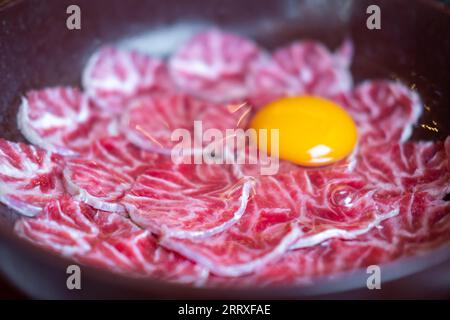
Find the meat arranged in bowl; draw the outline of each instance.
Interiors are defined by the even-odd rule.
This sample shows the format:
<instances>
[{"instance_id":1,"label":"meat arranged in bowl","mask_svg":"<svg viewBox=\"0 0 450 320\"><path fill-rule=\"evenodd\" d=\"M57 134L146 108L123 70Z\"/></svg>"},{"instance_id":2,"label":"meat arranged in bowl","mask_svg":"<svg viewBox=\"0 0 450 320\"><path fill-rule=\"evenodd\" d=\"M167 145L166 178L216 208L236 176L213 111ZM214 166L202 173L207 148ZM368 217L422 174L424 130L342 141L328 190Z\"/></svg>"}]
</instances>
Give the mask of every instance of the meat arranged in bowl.
<instances>
[{"instance_id":1,"label":"meat arranged in bowl","mask_svg":"<svg viewBox=\"0 0 450 320\"><path fill-rule=\"evenodd\" d=\"M271 52L240 36L215 29L198 33L166 60L111 46L102 48L90 59L83 73L83 88L61 87L39 89L26 93L17 116L19 128L30 144L0 140L0 200L23 215L15 224L17 234L41 246L82 263L136 276L144 276L202 286L259 286L309 283L320 276L333 275L422 253L446 243L450 236L450 203L444 200L450 189L450 141L407 141L423 109L419 94L401 83L380 79L353 84L350 68L354 48L349 40L333 52L315 41L297 41ZM223 138L219 142L231 140L236 134L255 127L257 117L269 109L276 114L287 111L273 127L280 128L280 147L276 170L266 175L260 152L253 158L247 146L228 145L220 152L203 133L210 129ZM340 122L342 111L354 122L357 135L352 143L352 129ZM180 139L174 139L175 132L189 135L192 140L180 150ZM314 101L318 108L301 109L300 101ZM326 128L318 130L325 109L334 111L326 116ZM305 149L305 141L314 141L321 148ZM327 130L337 123L339 129L327 137ZM294 127L296 131L288 137L284 125ZM267 115L262 121L269 126L275 119ZM235 161L241 154L246 161Z\"/></svg>"}]
</instances>

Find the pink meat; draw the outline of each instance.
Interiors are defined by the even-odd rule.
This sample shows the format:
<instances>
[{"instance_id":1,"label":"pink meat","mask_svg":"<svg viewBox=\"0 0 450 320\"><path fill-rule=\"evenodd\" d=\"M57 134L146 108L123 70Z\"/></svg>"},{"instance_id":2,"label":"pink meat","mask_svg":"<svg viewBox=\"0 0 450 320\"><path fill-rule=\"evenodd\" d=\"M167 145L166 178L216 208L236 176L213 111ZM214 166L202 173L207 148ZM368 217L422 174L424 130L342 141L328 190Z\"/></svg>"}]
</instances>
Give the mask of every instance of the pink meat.
<instances>
[{"instance_id":1,"label":"pink meat","mask_svg":"<svg viewBox=\"0 0 450 320\"><path fill-rule=\"evenodd\" d=\"M64 178L64 182L68 192L77 200L88 204L97 209L112 212L121 212L125 211L124 207L118 202L131 187L133 183L133 178L112 167L93 160L77 159L67 159L63 174Z\"/></svg>"},{"instance_id":2,"label":"pink meat","mask_svg":"<svg viewBox=\"0 0 450 320\"><path fill-rule=\"evenodd\" d=\"M217 30L209 30L196 35L186 43L171 57L169 62L171 74L175 82L181 90L210 101L219 102L230 101L243 98L247 95L246 80L247 74L252 63L261 58L262 54L257 45L250 41L239 36Z\"/></svg>"},{"instance_id":3,"label":"pink meat","mask_svg":"<svg viewBox=\"0 0 450 320\"><path fill-rule=\"evenodd\" d=\"M231 165L201 164L174 164L170 158L162 156L153 168L149 169L139 177L120 203L126 207L134 222L158 235L171 235L183 238L198 237L205 237L226 229L239 220L246 208L249 196L252 181L237 177Z\"/></svg>"},{"instance_id":4,"label":"pink meat","mask_svg":"<svg viewBox=\"0 0 450 320\"><path fill-rule=\"evenodd\" d=\"M193 117L194 109L197 108L194 101L185 96L179 95L163 95L158 97L152 96L146 96L135 99L131 102L127 110L121 117L121 127L124 134L130 142L143 149L153 151L170 154L170 149L179 141L172 141L171 137L174 130L179 129L185 129L191 131L193 126Z\"/></svg>"},{"instance_id":5,"label":"pink meat","mask_svg":"<svg viewBox=\"0 0 450 320\"><path fill-rule=\"evenodd\" d=\"M21 236L43 247L73 259L81 263L105 268L115 272L125 272L132 275L146 275L169 281L197 284L202 284L208 276L208 272L176 254L158 246L155 238L147 232L138 228L127 219L117 214L100 211L66 197L62 197L49 203L43 211L33 219L20 219L15 226L16 232Z\"/></svg>"},{"instance_id":6,"label":"pink meat","mask_svg":"<svg viewBox=\"0 0 450 320\"><path fill-rule=\"evenodd\" d=\"M216 104L206 104L200 108L195 116L195 120L203 122L202 123L203 132L209 129L218 129L225 135L227 129L235 130L241 128L246 128L252 114L252 108L244 102L242 103Z\"/></svg>"},{"instance_id":7,"label":"pink meat","mask_svg":"<svg viewBox=\"0 0 450 320\"><path fill-rule=\"evenodd\" d=\"M59 156L37 148L21 143L15 143L0 139L0 201L24 215L29 216L33 216L40 212L49 200L56 196L63 194L64 190L62 180L60 165L61 160Z\"/></svg>"},{"instance_id":8,"label":"pink meat","mask_svg":"<svg viewBox=\"0 0 450 320\"><path fill-rule=\"evenodd\" d=\"M336 277L341 273L366 268L371 265L380 265L391 261L426 252L446 243L450 240L450 203L431 198L424 193L419 192L414 194L406 194L399 198L400 214L394 218L383 221L380 228L374 228L369 232L353 240L332 239L324 245L310 247L289 252L280 260L272 263L253 275L226 283L221 279L210 278L210 285L244 286L253 285L263 286L268 285L300 285L309 284L315 281L320 277Z\"/></svg>"},{"instance_id":9,"label":"pink meat","mask_svg":"<svg viewBox=\"0 0 450 320\"><path fill-rule=\"evenodd\" d=\"M24 136L32 143L47 150L67 155L74 155L85 152L92 140L94 135L98 136L105 133L109 124L108 120L100 118L94 110L92 104L86 96L81 93L78 89L67 87L57 87L40 90L30 91L22 101L17 118L19 127Z\"/></svg>"},{"instance_id":10,"label":"pink meat","mask_svg":"<svg viewBox=\"0 0 450 320\"><path fill-rule=\"evenodd\" d=\"M166 67L163 61L140 53L136 51L129 51L121 50L111 47L103 47L91 57L83 73L83 86L89 96L93 98L99 106L109 113L121 113L125 108L126 100L140 94L152 92L164 91L171 87L170 81Z\"/></svg>"},{"instance_id":11,"label":"pink meat","mask_svg":"<svg viewBox=\"0 0 450 320\"><path fill-rule=\"evenodd\" d=\"M87 158L108 166L135 179L144 172L145 172L148 167L154 167L156 162L159 158L159 154L149 152L139 148L130 143L125 137L120 135L101 138L94 141L87 156Z\"/></svg>"},{"instance_id":12,"label":"pink meat","mask_svg":"<svg viewBox=\"0 0 450 320\"><path fill-rule=\"evenodd\" d=\"M287 174L261 177L255 186L253 196L249 202L245 213L236 224L225 231L209 237L207 242L202 239L181 239L170 235L162 238L161 244L195 261L217 275L224 276L238 276L250 273L279 258L289 249L313 246L331 238L353 238L370 230L382 221L398 214L398 210L388 205L378 206L374 203L375 190L356 177L338 172L325 172L317 170L298 170Z\"/></svg>"},{"instance_id":13,"label":"pink meat","mask_svg":"<svg viewBox=\"0 0 450 320\"><path fill-rule=\"evenodd\" d=\"M192 136L195 140L194 149L202 147L204 158L214 154L214 159L218 161L220 159L225 163L231 163L232 156L236 154L242 154L248 146L248 139L245 135L248 123L250 119L252 108L245 103L235 103L225 104L207 103L198 108L195 117L195 125L192 132ZM244 162L237 162L235 159L232 163L238 164L235 170L242 171L240 168Z\"/></svg>"},{"instance_id":14,"label":"pink meat","mask_svg":"<svg viewBox=\"0 0 450 320\"><path fill-rule=\"evenodd\" d=\"M339 93L351 90L352 86L352 77L350 73L349 66L352 58L353 50L351 42L344 42L341 47L334 54L330 52L322 44L311 41L296 42L275 51L270 59L266 60L262 59L251 68L247 82L250 93L250 100L255 106L259 108L272 101L285 96L302 95L316 95L326 97L331 97Z\"/></svg>"},{"instance_id":15,"label":"pink meat","mask_svg":"<svg viewBox=\"0 0 450 320\"><path fill-rule=\"evenodd\" d=\"M336 238L330 239L321 245L317 245L286 252L281 259L275 260L250 275L233 279L214 276L210 277L207 285L212 286L242 287L249 286L294 286L311 284L323 277L336 277L345 272L358 270L373 265L380 265L398 259L426 252L443 244L450 240L450 203L441 200L437 200L422 191L416 193L392 194L390 201L394 201L399 205L400 211L399 215L381 222L380 227L372 229L368 232L352 240Z\"/></svg>"},{"instance_id":16,"label":"pink meat","mask_svg":"<svg viewBox=\"0 0 450 320\"><path fill-rule=\"evenodd\" d=\"M370 182L386 189L399 190L403 192L424 191L431 193L438 199L443 198L446 194L450 192L450 171L447 166L450 161L450 156L445 153L443 142L425 142L411 142L391 144L384 144L365 147L358 156L356 164L355 171L364 176L366 180Z\"/></svg>"},{"instance_id":17,"label":"pink meat","mask_svg":"<svg viewBox=\"0 0 450 320\"><path fill-rule=\"evenodd\" d=\"M405 142L410 136L412 132L412 127L416 124L423 109L419 96L413 91L399 83L390 81L367 81L357 86L352 92L341 95L337 98L337 102L349 111L357 125L360 145L367 144L374 144L396 142Z\"/></svg>"},{"instance_id":18,"label":"pink meat","mask_svg":"<svg viewBox=\"0 0 450 320\"><path fill-rule=\"evenodd\" d=\"M221 142L225 143L226 129L245 128L250 118L251 112L251 107L244 103L217 104L200 101L184 95L165 94L156 96L142 96L133 100L122 116L120 122L122 132L129 141L141 149L170 155L174 147L186 141L181 141L176 133L180 129L189 134L189 150L210 144L214 139L203 136L208 129L218 129L222 137ZM198 122L201 131L194 131L194 121ZM194 139L198 140L198 144L194 145Z\"/></svg>"},{"instance_id":19,"label":"pink meat","mask_svg":"<svg viewBox=\"0 0 450 320\"><path fill-rule=\"evenodd\" d=\"M382 248L365 243L359 243L356 241L349 241L333 238L322 245L318 245L287 252L279 259L273 261L252 274L235 278L227 278L211 275L206 285L210 287L227 287L231 288L250 287L268 287L266 286L296 287L310 285L322 279L321 277L330 277L334 279L346 271L352 271L364 267L389 261L389 255Z\"/></svg>"},{"instance_id":20,"label":"pink meat","mask_svg":"<svg viewBox=\"0 0 450 320\"><path fill-rule=\"evenodd\" d=\"M21 236L26 238L39 245L65 256L82 255L89 251L90 245L85 236L89 234L96 235L100 232L92 220L97 211L88 206L74 201L70 197L63 196L59 199L56 197L49 201L42 211L34 219L19 219L15 226L15 230Z\"/></svg>"},{"instance_id":21,"label":"pink meat","mask_svg":"<svg viewBox=\"0 0 450 320\"><path fill-rule=\"evenodd\" d=\"M260 268L271 261L275 261L283 255L294 242L301 233L293 224L274 224L270 231L264 233L259 233L257 238L250 225L246 226L245 222L250 222L244 217L252 216L255 209L250 205L246 213L239 223L225 232L210 237L206 240L194 239L162 238L161 245L177 252L202 266L207 268L212 273L220 276L229 277L235 277L251 273Z\"/></svg>"}]
</instances>

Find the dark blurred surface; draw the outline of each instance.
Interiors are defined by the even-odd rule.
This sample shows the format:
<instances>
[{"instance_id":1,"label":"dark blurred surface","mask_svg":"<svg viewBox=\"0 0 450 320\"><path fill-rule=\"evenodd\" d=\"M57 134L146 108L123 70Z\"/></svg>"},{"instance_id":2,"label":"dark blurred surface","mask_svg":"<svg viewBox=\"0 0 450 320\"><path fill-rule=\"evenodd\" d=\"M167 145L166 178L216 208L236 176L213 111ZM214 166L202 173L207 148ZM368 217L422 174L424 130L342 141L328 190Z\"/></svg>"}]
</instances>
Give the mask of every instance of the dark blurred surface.
<instances>
[{"instance_id":1,"label":"dark blurred surface","mask_svg":"<svg viewBox=\"0 0 450 320\"><path fill-rule=\"evenodd\" d=\"M3 275L0 275L0 299L27 299L27 296L17 289L8 281L7 281Z\"/></svg>"}]
</instances>

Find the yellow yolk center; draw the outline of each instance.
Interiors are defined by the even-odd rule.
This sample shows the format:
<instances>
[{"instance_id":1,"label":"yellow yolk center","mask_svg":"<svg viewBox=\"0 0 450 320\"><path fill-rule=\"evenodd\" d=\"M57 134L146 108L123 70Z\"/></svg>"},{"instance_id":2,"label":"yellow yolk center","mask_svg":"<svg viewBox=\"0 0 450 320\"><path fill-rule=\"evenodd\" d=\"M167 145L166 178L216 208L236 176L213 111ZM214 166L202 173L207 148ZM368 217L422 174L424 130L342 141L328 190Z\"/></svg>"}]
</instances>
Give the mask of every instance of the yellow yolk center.
<instances>
[{"instance_id":1,"label":"yellow yolk center","mask_svg":"<svg viewBox=\"0 0 450 320\"><path fill-rule=\"evenodd\" d=\"M279 157L304 166L321 166L333 163L342 159L349 155L355 146L357 139L357 131L355 123L349 114L337 104L329 100L311 96L302 96L284 98L273 102L258 111L252 120L250 126L258 131L258 137L260 129L272 130L279 129ZM274 145L270 140L270 132L265 142L258 138L258 148L270 153Z\"/></svg>"}]
</instances>

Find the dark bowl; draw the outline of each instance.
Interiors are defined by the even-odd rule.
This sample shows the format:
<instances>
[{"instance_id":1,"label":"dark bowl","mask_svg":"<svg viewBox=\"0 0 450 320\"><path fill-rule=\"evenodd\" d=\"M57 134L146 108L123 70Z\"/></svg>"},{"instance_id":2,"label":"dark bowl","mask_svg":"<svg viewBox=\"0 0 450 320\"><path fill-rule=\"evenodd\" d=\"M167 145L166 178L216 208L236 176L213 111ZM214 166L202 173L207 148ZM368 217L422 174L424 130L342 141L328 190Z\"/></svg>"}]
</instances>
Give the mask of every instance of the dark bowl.
<instances>
[{"instance_id":1,"label":"dark bowl","mask_svg":"<svg viewBox=\"0 0 450 320\"><path fill-rule=\"evenodd\" d=\"M391 0L387 1L345 0L328 1L260 0L214 0L152 1L89 0L7 1L0 1L0 137L15 141L25 141L14 124L20 96L30 89L60 84L79 85L81 70L90 54L102 44L123 39L128 36L182 22L200 22L215 25L250 36L269 49L299 38L316 38L333 49L348 36L355 42L356 53L352 69L356 81L371 78L397 79L418 90L427 108L419 122L426 123L437 120L439 132L431 132L419 126L413 132L413 139L443 139L450 131L450 10L435 1ZM0 204L0 268L5 276L31 297L40 298L312 298L416 298L421 297L450 298L450 247L446 246L424 255L394 262L382 268L382 290L367 290L366 285L367 275L363 269L333 279L321 279L309 286L261 289L206 289L172 284L150 279L137 279L86 266L82 267L82 290L68 290L66 286L66 267L74 262L35 246L15 236L11 229L17 214ZM66 8L72 4L79 4L82 14L82 29L70 31L66 27ZM381 7L381 30L369 30L366 26L366 9L372 3Z\"/></svg>"}]
</instances>

